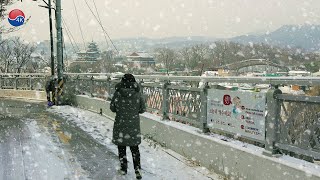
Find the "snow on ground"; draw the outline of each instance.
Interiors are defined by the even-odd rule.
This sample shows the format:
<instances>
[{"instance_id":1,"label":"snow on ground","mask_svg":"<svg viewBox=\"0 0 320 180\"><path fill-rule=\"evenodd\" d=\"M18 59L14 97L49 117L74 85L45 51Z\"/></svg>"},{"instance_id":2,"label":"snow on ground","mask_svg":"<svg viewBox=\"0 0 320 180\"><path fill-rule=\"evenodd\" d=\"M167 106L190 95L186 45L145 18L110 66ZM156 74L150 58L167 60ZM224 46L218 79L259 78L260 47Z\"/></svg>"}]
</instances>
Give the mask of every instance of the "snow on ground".
<instances>
[{"instance_id":1,"label":"snow on ground","mask_svg":"<svg viewBox=\"0 0 320 180\"><path fill-rule=\"evenodd\" d=\"M144 140L140 146L141 161L143 172L143 179L150 179L154 180L161 179L169 180L178 179L184 180L199 179L203 180L208 179L223 179L223 177L207 170L206 168L197 166L178 154L170 150L165 149L148 140ZM104 145L114 153L117 154L117 148L111 141L112 135L113 121L105 117L89 111L67 106L55 106L47 110L61 116L67 120L76 124L83 130L89 134L100 143ZM128 165L128 173L125 177L129 179L134 177L133 172L133 168L131 154L128 147L127 152L129 162Z\"/></svg>"},{"instance_id":2,"label":"snow on ground","mask_svg":"<svg viewBox=\"0 0 320 180\"><path fill-rule=\"evenodd\" d=\"M81 165L75 162L71 163L67 161L67 157L71 157L68 152L59 147L56 143L53 143L52 138L50 134L47 129L40 130L40 129L35 119L26 119L26 124L31 134L30 135L28 143L22 144L23 151L25 155L23 159L25 171L25 176L29 179L81 179L88 179L86 172L81 169ZM46 133L40 132L44 130Z\"/></svg>"},{"instance_id":3,"label":"snow on ground","mask_svg":"<svg viewBox=\"0 0 320 180\"><path fill-rule=\"evenodd\" d=\"M180 155L169 150L165 150L157 145L155 149L150 147L155 143L150 143L150 141L143 141L141 146L142 162L145 170L150 173L152 178L157 177L160 179L205 179L209 176L214 179L221 178L217 175L210 174L205 168L194 166L193 168L186 165L188 161ZM162 121L160 117L149 113L145 113L141 115L154 120L188 132L234 148L246 152L254 154L257 156L261 157L285 164L294 168L300 169L304 171L308 174L312 173L320 176L320 166L316 164L285 155L279 158L273 157L268 157L263 154L264 148L259 147L223 136L215 134L209 134L209 135L201 133L200 129L187 125L172 121ZM117 153L116 146L111 143L113 121L90 111L82 110L67 106L55 107L49 111L60 114L70 120L76 122L81 128L91 134L96 139L103 143L115 153ZM180 162L170 156L172 155L179 158L182 162ZM206 174L205 175L201 177L202 174Z\"/></svg>"}]
</instances>

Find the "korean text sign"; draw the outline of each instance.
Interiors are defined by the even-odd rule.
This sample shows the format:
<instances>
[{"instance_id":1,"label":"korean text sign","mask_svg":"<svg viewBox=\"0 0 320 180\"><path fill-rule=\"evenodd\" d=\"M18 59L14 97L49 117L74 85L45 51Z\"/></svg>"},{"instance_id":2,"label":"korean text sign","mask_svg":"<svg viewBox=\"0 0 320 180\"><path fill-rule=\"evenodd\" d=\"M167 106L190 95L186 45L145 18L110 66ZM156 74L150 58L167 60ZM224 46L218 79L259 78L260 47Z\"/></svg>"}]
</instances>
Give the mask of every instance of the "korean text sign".
<instances>
[{"instance_id":1,"label":"korean text sign","mask_svg":"<svg viewBox=\"0 0 320 180\"><path fill-rule=\"evenodd\" d=\"M264 142L265 132L265 120L266 102L266 98L265 93L258 92L240 91L219 90L215 89L211 89L208 91L207 118L207 122L210 127L232 133L241 136L259 140Z\"/></svg>"}]
</instances>

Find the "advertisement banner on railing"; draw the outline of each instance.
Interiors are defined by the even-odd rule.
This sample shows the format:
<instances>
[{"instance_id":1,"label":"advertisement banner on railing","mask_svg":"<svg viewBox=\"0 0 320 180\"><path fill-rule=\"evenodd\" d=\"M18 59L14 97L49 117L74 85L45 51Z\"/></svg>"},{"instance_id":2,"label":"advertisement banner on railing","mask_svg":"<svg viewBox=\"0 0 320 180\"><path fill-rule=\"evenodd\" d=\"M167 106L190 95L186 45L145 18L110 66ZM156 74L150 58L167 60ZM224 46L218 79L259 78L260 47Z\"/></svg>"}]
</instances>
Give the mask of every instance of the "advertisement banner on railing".
<instances>
[{"instance_id":1,"label":"advertisement banner on railing","mask_svg":"<svg viewBox=\"0 0 320 180\"><path fill-rule=\"evenodd\" d=\"M208 126L212 128L222 130L236 135L241 137L250 137L248 138L264 141L265 133L265 124L266 98L265 93L258 92L240 91L221 90L213 89L208 89L207 118Z\"/></svg>"}]
</instances>

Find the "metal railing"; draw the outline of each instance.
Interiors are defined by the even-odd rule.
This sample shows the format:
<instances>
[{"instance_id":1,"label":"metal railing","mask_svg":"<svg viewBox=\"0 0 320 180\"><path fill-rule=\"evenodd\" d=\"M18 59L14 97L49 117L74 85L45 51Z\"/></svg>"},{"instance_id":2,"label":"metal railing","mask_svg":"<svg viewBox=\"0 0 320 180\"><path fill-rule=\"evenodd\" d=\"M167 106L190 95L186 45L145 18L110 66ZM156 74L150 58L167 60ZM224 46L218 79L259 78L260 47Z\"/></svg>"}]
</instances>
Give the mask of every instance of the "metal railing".
<instances>
[{"instance_id":1,"label":"metal railing","mask_svg":"<svg viewBox=\"0 0 320 180\"><path fill-rule=\"evenodd\" d=\"M0 74L0 89L6 89L25 90L44 90L45 88L45 81L47 77L45 74L37 73L24 74L23 72L22 74L16 73L6 73L4 74Z\"/></svg>"},{"instance_id":2,"label":"metal railing","mask_svg":"<svg viewBox=\"0 0 320 180\"><path fill-rule=\"evenodd\" d=\"M239 83L268 84L272 87L266 92L267 110L267 114L265 120L266 127L265 141L263 142L265 149L265 154L271 155L279 153L287 153L294 156L312 161L314 159L320 160L320 94L312 95L304 95L282 94L278 87L284 85L290 85L307 86L311 87L320 86L320 78L308 77L207 77L185 76L151 76L135 75L137 81L141 84L148 111L157 114L165 119L177 121L201 128L204 132L208 130L207 123L207 108L208 90L218 88L218 83ZM83 94L108 99L112 96L115 90L113 86L120 81L121 75L111 76L111 74L68 74L67 85L71 87L76 94ZM34 85L36 78L42 79L40 83L43 90L45 76L10 77L0 75L2 89L36 89ZM199 83L203 85L200 88Z\"/></svg>"},{"instance_id":3,"label":"metal railing","mask_svg":"<svg viewBox=\"0 0 320 180\"><path fill-rule=\"evenodd\" d=\"M276 98L280 104L281 108L280 113L278 116L276 123L278 123L280 133L278 137L276 147L283 150L296 153L295 154L311 157L314 159L320 159L320 96L300 96L298 95L294 96L281 94L277 94Z\"/></svg>"}]
</instances>

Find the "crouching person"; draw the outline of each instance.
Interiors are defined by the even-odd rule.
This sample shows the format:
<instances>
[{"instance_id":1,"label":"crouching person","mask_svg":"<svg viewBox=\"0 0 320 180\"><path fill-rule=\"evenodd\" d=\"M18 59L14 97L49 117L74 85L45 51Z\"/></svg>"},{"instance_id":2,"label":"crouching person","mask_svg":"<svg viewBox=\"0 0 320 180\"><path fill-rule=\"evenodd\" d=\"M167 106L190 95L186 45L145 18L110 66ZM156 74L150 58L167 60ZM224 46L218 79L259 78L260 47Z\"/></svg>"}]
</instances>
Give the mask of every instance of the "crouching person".
<instances>
[{"instance_id":1,"label":"crouching person","mask_svg":"<svg viewBox=\"0 0 320 180\"><path fill-rule=\"evenodd\" d=\"M45 86L46 91L48 106L51 106L55 104L55 81L58 79L54 78L51 77L46 83L46 88Z\"/></svg>"},{"instance_id":2,"label":"crouching person","mask_svg":"<svg viewBox=\"0 0 320 180\"><path fill-rule=\"evenodd\" d=\"M112 142L118 146L118 150L120 163L121 167L120 172L123 175L127 173L127 167L126 147L129 146L132 153L133 161L136 176L137 180L142 178L141 171L140 154L138 145L141 143L140 120L139 113L144 113L146 108L145 109L145 104L140 92L140 88L133 75L131 74L125 74L122 78L120 83L116 84L116 91L111 101L110 107L111 111L116 113L116 115L113 130L113 137Z\"/></svg>"}]
</instances>

